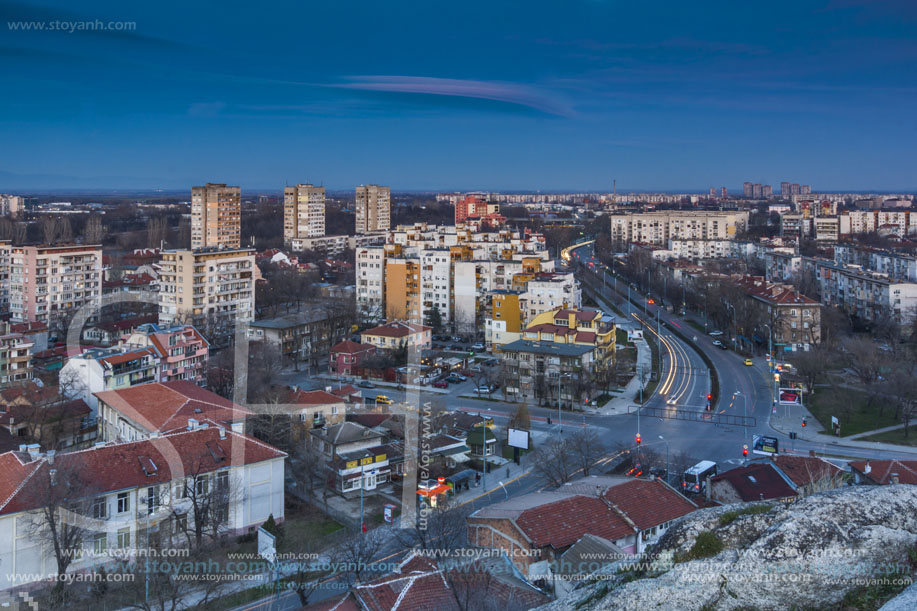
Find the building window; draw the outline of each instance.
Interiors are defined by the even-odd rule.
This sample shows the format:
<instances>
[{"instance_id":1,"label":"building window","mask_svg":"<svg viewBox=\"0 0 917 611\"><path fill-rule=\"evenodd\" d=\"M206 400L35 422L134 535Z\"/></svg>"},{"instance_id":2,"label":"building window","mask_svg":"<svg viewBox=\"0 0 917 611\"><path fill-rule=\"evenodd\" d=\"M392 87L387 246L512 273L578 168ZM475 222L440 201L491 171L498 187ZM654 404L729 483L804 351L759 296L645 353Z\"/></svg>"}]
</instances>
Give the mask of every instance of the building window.
<instances>
[{"instance_id":1,"label":"building window","mask_svg":"<svg viewBox=\"0 0 917 611\"><path fill-rule=\"evenodd\" d=\"M152 486L147 489L147 507L148 513L152 513L156 511L159 507L161 503L159 486Z\"/></svg>"},{"instance_id":2,"label":"building window","mask_svg":"<svg viewBox=\"0 0 917 611\"><path fill-rule=\"evenodd\" d=\"M129 493L119 493L117 496L117 511L119 514L128 512L130 508L130 500Z\"/></svg>"},{"instance_id":3,"label":"building window","mask_svg":"<svg viewBox=\"0 0 917 611\"><path fill-rule=\"evenodd\" d=\"M106 497L101 497L93 500L92 507L92 517L95 519L105 519L107 516L107 506Z\"/></svg>"},{"instance_id":4,"label":"building window","mask_svg":"<svg viewBox=\"0 0 917 611\"><path fill-rule=\"evenodd\" d=\"M101 555L106 552L108 546L107 541L107 533L100 533L95 535L93 539L93 552L97 555Z\"/></svg>"},{"instance_id":5,"label":"building window","mask_svg":"<svg viewBox=\"0 0 917 611\"><path fill-rule=\"evenodd\" d=\"M127 528L119 529L117 533L117 547L121 549L125 549L130 547L130 527Z\"/></svg>"}]
</instances>

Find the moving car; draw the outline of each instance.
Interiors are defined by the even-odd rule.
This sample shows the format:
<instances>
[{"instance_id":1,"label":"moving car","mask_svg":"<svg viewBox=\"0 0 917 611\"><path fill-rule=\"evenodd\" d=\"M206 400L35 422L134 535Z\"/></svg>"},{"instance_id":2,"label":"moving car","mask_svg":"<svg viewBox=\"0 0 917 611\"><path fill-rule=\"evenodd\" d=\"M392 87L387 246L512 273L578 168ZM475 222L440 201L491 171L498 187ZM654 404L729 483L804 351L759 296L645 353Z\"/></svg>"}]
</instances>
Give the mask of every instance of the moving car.
<instances>
[{"instance_id":1,"label":"moving car","mask_svg":"<svg viewBox=\"0 0 917 611\"><path fill-rule=\"evenodd\" d=\"M728 348L728 346L727 345L723 343L719 343L718 347L722 350L727 350Z\"/></svg>"},{"instance_id":2,"label":"moving car","mask_svg":"<svg viewBox=\"0 0 917 611\"><path fill-rule=\"evenodd\" d=\"M753 366L753 362L752 359L748 358L747 357L744 361L744 365L749 366Z\"/></svg>"},{"instance_id":3,"label":"moving car","mask_svg":"<svg viewBox=\"0 0 917 611\"><path fill-rule=\"evenodd\" d=\"M375 384L371 382L367 381L361 381L355 385L357 386L357 387L369 389L376 388Z\"/></svg>"},{"instance_id":4,"label":"moving car","mask_svg":"<svg viewBox=\"0 0 917 611\"><path fill-rule=\"evenodd\" d=\"M718 340L714 340L712 343L714 346L719 347L723 346L722 342Z\"/></svg>"},{"instance_id":5,"label":"moving car","mask_svg":"<svg viewBox=\"0 0 917 611\"><path fill-rule=\"evenodd\" d=\"M393 400L388 397L385 395L380 394L376 396L375 400L377 404L382 404L389 405L393 404Z\"/></svg>"},{"instance_id":6,"label":"moving car","mask_svg":"<svg viewBox=\"0 0 917 611\"><path fill-rule=\"evenodd\" d=\"M449 383L448 379L442 379L444 380L439 380L432 383L433 388L448 388L449 384Z\"/></svg>"},{"instance_id":7,"label":"moving car","mask_svg":"<svg viewBox=\"0 0 917 611\"><path fill-rule=\"evenodd\" d=\"M671 397L666 400L666 404L669 405L675 405L677 404L677 400L675 397Z\"/></svg>"},{"instance_id":8,"label":"moving car","mask_svg":"<svg viewBox=\"0 0 917 611\"><path fill-rule=\"evenodd\" d=\"M718 330L712 330L714 331L710 331L709 334L711 337L715 337L722 336L723 334L723 332Z\"/></svg>"}]
</instances>

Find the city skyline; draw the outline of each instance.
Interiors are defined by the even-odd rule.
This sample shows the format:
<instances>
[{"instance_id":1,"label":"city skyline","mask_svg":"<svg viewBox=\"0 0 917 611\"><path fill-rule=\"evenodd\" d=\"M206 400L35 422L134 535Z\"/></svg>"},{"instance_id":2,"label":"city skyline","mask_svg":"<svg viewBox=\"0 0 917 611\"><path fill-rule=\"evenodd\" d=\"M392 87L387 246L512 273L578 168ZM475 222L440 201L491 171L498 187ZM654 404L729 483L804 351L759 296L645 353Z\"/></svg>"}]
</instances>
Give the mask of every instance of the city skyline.
<instances>
[{"instance_id":1,"label":"city skyline","mask_svg":"<svg viewBox=\"0 0 917 611\"><path fill-rule=\"evenodd\" d=\"M830 191L911 190L917 188L909 163L915 123L910 107L917 45L911 34L917 15L914 6L897 1L816 0L757 8L721 3L703 11L671 2L661 9L592 1L574 2L560 10L548 3L533 3L522 13L507 5L429 9L429 5L269 6L213 14L205 8L182 8L167 3L154 12L102 1L78 11L58 0L42 6L7 2L4 77L13 94L0 102L5 141L16 143L0 154L0 189L180 189L209 180L261 189L307 181L343 191L357 184L384 184L408 190L605 190L614 177L625 190L701 191L724 185L736 191L744 181L772 184L795 177ZM47 31L48 24L63 20L72 23L101 22L103 30ZM304 20L317 25L303 33ZM203 20L214 27L195 28Z\"/></svg>"}]
</instances>

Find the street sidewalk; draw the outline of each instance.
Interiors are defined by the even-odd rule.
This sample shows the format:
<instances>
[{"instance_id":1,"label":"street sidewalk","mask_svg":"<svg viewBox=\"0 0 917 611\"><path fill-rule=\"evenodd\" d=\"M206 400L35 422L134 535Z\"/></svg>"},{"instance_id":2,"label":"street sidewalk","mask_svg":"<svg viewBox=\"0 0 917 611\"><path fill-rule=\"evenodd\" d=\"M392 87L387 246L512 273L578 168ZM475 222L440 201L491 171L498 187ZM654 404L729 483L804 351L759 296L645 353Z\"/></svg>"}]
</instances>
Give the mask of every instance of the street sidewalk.
<instances>
[{"instance_id":1,"label":"street sidewalk","mask_svg":"<svg viewBox=\"0 0 917 611\"><path fill-rule=\"evenodd\" d=\"M917 447L870 441L862 441L855 438L894 429L901 427L895 426L882 428L862 433L849 437L839 437L829 433L805 406L792 406L776 405L773 401L768 422L769 426L779 433L787 435L791 432L795 432L798 440L834 446L840 451L844 448L882 450L896 452L917 454ZM755 365L772 387L772 380L766 366ZM806 420L806 427L802 426L803 416Z\"/></svg>"},{"instance_id":2,"label":"street sidewalk","mask_svg":"<svg viewBox=\"0 0 917 611\"><path fill-rule=\"evenodd\" d=\"M630 407L636 404L635 397L640 388L640 383L639 376L635 374L619 394L596 411L602 415L618 415L628 413ZM635 372L644 369L651 369L652 365L652 354L649 345L644 339L634 342L637 349L637 357L635 367Z\"/></svg>"}]
</instances>

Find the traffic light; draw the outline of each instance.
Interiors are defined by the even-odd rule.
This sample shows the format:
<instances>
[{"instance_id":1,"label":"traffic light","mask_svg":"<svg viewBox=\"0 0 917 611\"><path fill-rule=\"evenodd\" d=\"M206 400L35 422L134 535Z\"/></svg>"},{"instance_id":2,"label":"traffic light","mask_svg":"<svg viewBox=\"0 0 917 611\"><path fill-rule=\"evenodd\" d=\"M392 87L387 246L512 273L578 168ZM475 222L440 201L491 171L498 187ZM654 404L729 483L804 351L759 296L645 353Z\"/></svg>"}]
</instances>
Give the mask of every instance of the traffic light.
<instances>
[{"instance_id":1,"label":"traffic light","mask_svg":"<svg viewBox=\"0 0 917 611\"><path fill-rule=\"evenodd\" d=\"M749 446L745 445L743 447L743 457L747 457L748 455L748 447Z\"/></svg>"},{"instance_id":2,"label":"traffic light","mask_svg":"<svg viewBox=\"0 0 917 611\"><path fill-rule=\"evenodd\" d=\"M712 396L711 394L707 394L707 402L705 408L706 411L710 411L712 410L712 406L711 402Z\"/></svg>"},{"instance_id":3,"label":"traffic light","mask_svg":"<svg viewBox=\"0 0 917 611\"><path fill-rule=\"evenodd\" d=\"M802 420L802 427L806 427L807 423L807 421L805 417L803 417Z\"/></svg>"},{"instance_id":4,"label":"traffic light","mask_svg":"<svg viewBox=\"0 0 917 611\"><path fill-rule=\"evenodd\" d=\"M708 402L711 401L713 395L708 393L706 397L706 398Z\"/></svg>"},{"instance_id":5,"label":"traffic light","mask_svg":"<svg viewBox=\"0 0 917 611\"><path fill-rule=\"evenodd\" d=\"M635 437L635 443L638 445L640 445L642 441L642 438L640 434L638 432Z\"/></svg>"}]
</instances>

